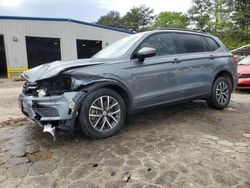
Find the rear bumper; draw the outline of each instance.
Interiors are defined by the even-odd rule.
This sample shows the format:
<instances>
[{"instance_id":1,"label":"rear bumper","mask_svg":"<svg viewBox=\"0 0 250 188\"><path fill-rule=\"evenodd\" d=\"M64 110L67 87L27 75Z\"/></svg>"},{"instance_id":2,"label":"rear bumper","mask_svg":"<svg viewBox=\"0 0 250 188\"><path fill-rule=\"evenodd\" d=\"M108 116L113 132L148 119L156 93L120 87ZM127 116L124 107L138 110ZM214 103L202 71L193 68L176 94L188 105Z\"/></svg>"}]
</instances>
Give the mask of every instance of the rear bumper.
<instances>
[{"instance_id":1,"label":"rear bumper","mask_svg":"<svg viewBox=\"0 0 250 188\"><path fill-rule=\"evenodd\" d=\"M86 94L83 92L66 92L62 95L46 97L42 97L28 96L21 94L19 97L19 105L24 115L33 120L37 122L42 126L48 122L55 121L65 121L70 120L75 117L73 117L74 112L76 109L77 103L79 102L80 98L84 96Z\"/></svg>"},{"instance_id":2,"label":"rear bumper","mask_svg":"<svg viewBox=\"0 0 250 188\"><path fill-rule=\"evenodd\" d=\"M239 79L238 82L237 89L250 89L250 78L241 78L243 79Z\"/></svg>"}]
</instances>

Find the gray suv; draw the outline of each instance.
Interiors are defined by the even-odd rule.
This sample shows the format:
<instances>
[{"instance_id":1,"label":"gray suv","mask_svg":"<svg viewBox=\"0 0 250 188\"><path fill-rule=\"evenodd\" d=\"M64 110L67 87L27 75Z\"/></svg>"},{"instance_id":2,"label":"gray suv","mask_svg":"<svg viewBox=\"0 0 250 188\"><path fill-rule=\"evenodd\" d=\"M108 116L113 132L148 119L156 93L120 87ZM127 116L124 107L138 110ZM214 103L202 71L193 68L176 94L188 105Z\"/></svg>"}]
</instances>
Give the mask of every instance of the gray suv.
<instances>
[{"instance_id":1,"label":"gray suv","mask_svg":"<svg viewBox=\"0 0 250 188\"><path fill-rule=\"evenodd\" d=\"M237 84L237 61L217 37L206 34L180 30L155 30L131 35L116 42L101 51L91 58L72 61L58 61L36 67L23 73L22 76L26 81L19 99L21 109L23 113L43 127L44 132L49 132L54 136L56 132L72 132L78 124L84 134L94 138L102 138L111 136L118 132L124 124L127 114L131 114L150 107L197 99L206 99L209 106L220 110L226 107L230 101L231 93Z\"/></svg>"}]
</instances>

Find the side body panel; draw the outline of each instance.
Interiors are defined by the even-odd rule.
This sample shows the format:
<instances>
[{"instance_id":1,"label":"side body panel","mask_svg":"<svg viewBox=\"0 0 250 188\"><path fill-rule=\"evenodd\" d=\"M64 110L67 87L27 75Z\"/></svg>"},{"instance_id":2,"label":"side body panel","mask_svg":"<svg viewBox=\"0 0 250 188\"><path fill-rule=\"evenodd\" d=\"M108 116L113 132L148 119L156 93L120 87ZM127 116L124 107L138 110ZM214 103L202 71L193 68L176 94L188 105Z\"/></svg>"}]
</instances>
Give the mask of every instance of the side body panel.
<instances>
[{"instance_id":1,"label":"side body panel","mask_svg":"<svg viewBox=\"0 0 250 188\"><path fill-rule=\"evenodd\" d=\"M214 64L214 60L210 58L210 53L193 53L191 54L179 54L178 58L180 62L179 64L179 68L177 72L179 80L178 81L178 85L182 86L182 91L183 99L187 98L191 98L196 96L209 95L210 91L211 91L212 73L215 66Z\"/></svg>"},{"instance_id":2,"label":"side body panel","mask_svg":"<svg viewBox=\"0 0 250 188\"><path fill-rule=\"evenodd\" d=\"M107 82L112 85L112 80L114 81L114 85L117 83L122 86L130 97L131 95L131 103L132 101L131 107L134 108L134 103L133 94L134 84L132 78L131 68L131 64L130 61L124 60L118 60L113 62L96 65L87 67L83 67L70 70L67 71L62 74L69 74L73 76L76 80L77 83L77 80L83 81L79 84L86 85L95 84L96 82L100 83L101 82Z\"/></svg>"},{"instance_id":3,"label":"side body panel","mask_svg":"<svg viewBox=\"0 0 250 188\"><path fill-rule=\"evenodd\" d=\"M229 73L232 78L233 84L233 91L236 87L238 82L237 63L233 63L234 59L233 55L224 45L217 37L214 37L212 36L213 39L220 44L221 48L213 52L214 62L215 66L212 73L213 81L219 72L220 73L221 71L225 71Z\"/></svg>"},{"instance_id":4,"label":"side body panel","mask_svg":"<svg viewBox=\"0 0 250 188\"><path fill-rule=\"evenodd\" d=\"M214 73L216 70L219 72L225 69L233 69L233 67L226 67L232 65L228 59L231 55L220 41L216 38L210 37L218 43L220 44L220 48L215 51L213 51L210 45L206 42L205 38L201 35L195 35L200 36L204 46L205 51L192 53L187 53L179 54L178 58L181 64L179 73L181 74L180 79L181 77L179 84L183 85L183 89L182 91L183 95L183 99L198 97L206 97L210 96L211 90L212 90L213 82L215 78ZM181 50L183 48L182 43L176 38L178 44Z\"/></svg>"},{"instance_id":5,"label":"side body panel","mask_svg":"<svg viewBox=\"0 0 250 188\"><path fill-rule=\"evenodd\" d=\"M215 52L215 65L216 65L212 73L213 81L217 75L222 71L225 71L229 73L232 78L233 84L233 91L236 87L238 82L237 68L237 64L234 64L233 61L233 55L231 53L227 52Z\"/></svg>"},{"instance_id":6,"label":"side body panel","mask_svg":"<svg viewBox=\"0 0 250 188\"><path fill-rule=\"evenodd\" d=\"M178 85L177 80L176 73L178 64L172 63L176 56L174 55L170 55L168 56L164 56L158 57L148 58L142 63L135 59L131 60L133 80L134 84L134 92L133 92L136 103L137 108L142 108L155 105L174 101L172 100L177 100L181 98L180 86Z\"/></svg>"}]
</instances>

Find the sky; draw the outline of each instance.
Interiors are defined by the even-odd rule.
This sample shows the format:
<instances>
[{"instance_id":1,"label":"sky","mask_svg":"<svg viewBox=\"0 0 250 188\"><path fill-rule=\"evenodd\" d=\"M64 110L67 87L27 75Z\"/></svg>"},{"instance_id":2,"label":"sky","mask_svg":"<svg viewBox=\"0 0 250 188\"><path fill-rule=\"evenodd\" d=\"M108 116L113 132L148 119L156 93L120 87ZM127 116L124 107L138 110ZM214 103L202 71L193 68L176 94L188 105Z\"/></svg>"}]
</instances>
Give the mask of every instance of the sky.
<instances>
[{"instance_id":1,"label":"sky","mask_svg":"<svg viewBox=\"0 0 250 188\"><path fill-rule=\"evenodd\" d=\"M112 10L117 10L123 15L128 11L134 6L138 6L143 4L153 9L155 14L158 14L162 11L171 11L186 12L191 5L191 0L0 0L0 16L23 16L40 17L63 18L69 18L89 22L93 22L97 21L100 16L104 15L108 12Z\"/></svg>"}]
</instances>

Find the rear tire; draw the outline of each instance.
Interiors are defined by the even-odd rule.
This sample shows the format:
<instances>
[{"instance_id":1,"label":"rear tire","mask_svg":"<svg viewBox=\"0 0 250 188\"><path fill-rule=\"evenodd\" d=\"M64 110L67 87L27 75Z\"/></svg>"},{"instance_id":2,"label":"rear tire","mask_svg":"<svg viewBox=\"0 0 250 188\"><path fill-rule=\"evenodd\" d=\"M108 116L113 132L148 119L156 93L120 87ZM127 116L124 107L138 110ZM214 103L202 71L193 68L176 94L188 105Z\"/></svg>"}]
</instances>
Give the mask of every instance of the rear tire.
<instances>
[{"instance_id":1,"label":"rear tire","mask_svg":"<svg viewBox=\"0 0 250 188\"><path fill-rule=\"evenodd\" d=\"M231 98L231 85L230 81L229 81L223 77L218 77L220 78L217 78L213 85L212 91L210 96L207 100L207 104L211 107L216 109L221 110L228 106L229 103Z\"/></svg>"},{"instance_id":2,"label":"rear tire","mask_svg":"<svg viewBox=\"0 0 250 188\"><path fill-rule=\"evenodd\" d=\"M126 117L126 106L124 101L120 95L114 91L110 89L106 88L101 88L95 91L94 91L87 96L83 103L81 107L79 116L80 121L80 125L83 131L83 133L90 137L95 138L104 138L109 137L117 133L121 129L124 124Z\"/></svg>"}]
</instances>

